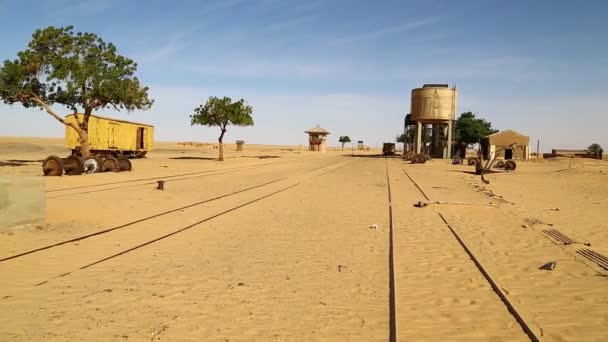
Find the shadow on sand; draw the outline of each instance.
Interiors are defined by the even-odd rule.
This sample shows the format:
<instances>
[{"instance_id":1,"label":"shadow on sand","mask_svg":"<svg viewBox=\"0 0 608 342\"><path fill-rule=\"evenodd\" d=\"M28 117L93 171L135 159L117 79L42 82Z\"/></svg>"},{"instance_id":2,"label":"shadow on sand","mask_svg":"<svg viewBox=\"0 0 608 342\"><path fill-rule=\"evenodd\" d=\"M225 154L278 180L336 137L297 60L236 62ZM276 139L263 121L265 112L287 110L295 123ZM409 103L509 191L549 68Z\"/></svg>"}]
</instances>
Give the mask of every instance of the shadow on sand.
<instances>
[{"instance_id":1,"label":"shadow on sand","mask_svg":"<svg viewBox=\"0 0 608 342\"><path fill-rule=\"evenodd\" d=\"M487 170L483 172L485 176L486 175L492 174L490 175L504 174L509 173L504 171ZM475 171L457 170L446 170L449 172L453 172L462 173L479 176Z\"/></svg>"},{"instance_id":2,"label":"shadow on sand","mask_svg":"<svg viewBox=\"0 0 608 342\"><path fill-rule=\"evenodd\" d=\"M393 159L401 159L403 158L399 155L387 156L381 154L367 155L362 155L352 154L348 155L344 154L346 155L342 155L343 157L360 158L377 158L382 159L386 158Z\"/></svg>"},{"instance_id":3,"label":"shadow on sand","mask_svg":"<svg viewBox=\"0 0 608 342\"><path fill-rule=\"evenodd\" d=\"M198 157L184 156L182 157L171 157L168 159L179 160L201 160L218 161L218 158L216 157ZM225 159L231 158L229 157L225 157Z\"/></svg>"},{"instance_id":4,"label":"shadow on sand","mask_svg":"<svg viewBox=\"0 0 608 342\"><path fill-rule=\"evenodd\" d=\"M41 160L17 160L13 159L13 160L0 161L0 167L16 167L29 165L31 163L39 163L43 161Z\"/></svg>"}]
</instances>

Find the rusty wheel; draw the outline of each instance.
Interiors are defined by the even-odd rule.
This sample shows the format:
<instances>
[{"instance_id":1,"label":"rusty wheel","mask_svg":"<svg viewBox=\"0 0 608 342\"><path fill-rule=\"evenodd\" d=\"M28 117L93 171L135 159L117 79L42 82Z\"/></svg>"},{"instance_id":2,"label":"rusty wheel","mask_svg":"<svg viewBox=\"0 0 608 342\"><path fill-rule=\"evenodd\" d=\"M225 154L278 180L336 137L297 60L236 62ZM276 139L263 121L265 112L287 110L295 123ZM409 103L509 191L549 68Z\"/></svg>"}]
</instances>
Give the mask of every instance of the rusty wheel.
<instances>
[{"instance_id":1,"label":"rusty wheel","mask_svg":"<svg viewBox=\"0 0 608 342\"><path fill-rule=\"evenodd\" d=\"M63 174L64 166L63 159L53 155L46 158L42 163L43 173L46 176L62 176Z\"/></svg>"},{"instance_id":2,"label":"rusty wheel","mask_svg":"<svg viewBox=\"0 0 608 342\"><path fill-rule=\"evenodd\" d=\"M505 170L509 170L512 171L516 169L516 165L515 161L511 160L509 160L505 162Z\"/></svg>"},{"instance_id":3,"label":"rusty wheel","mask_svg":"<svg viewBox=\"0 0 608 342\"><path fill-rule=\"evenodd\" d=\"M116 158L112 157L107 157L103 160L102 165L102 172L118 172L118 161Z\"/></svg>"},{"instance_id":4,"label":"rusty wheel","mask_svg":"<svg viewBox=\"0 0 608 342\"><path fill-rule=\"evenodd\" d=\"M468 158L468 165L470 166L478 164L478 159L473 157L469 157L471 158Z\"/></svg>"},{"instance_id":5,"label":"rusty wheel","mask_svg":"<svg viewBox=\"0 0 608 342\"><path fill-rule=\"evenodd\" d=\"M496 163L494 167L497 168L504 168L505 166L505 162L504 162L501 160L497 162Z\"/></svg>"},{"instance_id":6,"label":"rusty wheel","mask_svg":"<svg viewBox=\"0 0 608 342\"><path fill-rule=\"evenodd\" d=\"M453 165L459 165L463 164L463 160L461 158L457 157L458 158L454 158L452 162Z\"/></svg>"},{"instance_id":7,"label":"rusty wheel","mask_svg":"<svg viewBox=\"0 0 608 342\"><path fill-rule=\"evenodd\" d=\"M89 157L84 159L84 172L87 173L97 173L102 171L102 165L103 161L100 157L96 156L91 156Z\"/></svg>"},{"instance_id":8,"label":"rusty wheel","mask_svg":"<svg viewBox=\"0 0 608 342\"><path fill-rule=\"evenodd\" d=\"M117 157L118 167L118 172L127 171L131 172L132 166L131 161L126 157L119 157L118 159Z\"/></svg>"},{"instance_id":9,"label":"rusty wheel","mask_svg":"<svg viewBox=\"0 0 608 342\"><path fill-rule=\"evenodd\" d=\"M83 159L77 156L73 155L72 155L63 159L64 164L64 168L66 175L81 175L84 171L84 164Z\"/></svg>"}]
</instances>

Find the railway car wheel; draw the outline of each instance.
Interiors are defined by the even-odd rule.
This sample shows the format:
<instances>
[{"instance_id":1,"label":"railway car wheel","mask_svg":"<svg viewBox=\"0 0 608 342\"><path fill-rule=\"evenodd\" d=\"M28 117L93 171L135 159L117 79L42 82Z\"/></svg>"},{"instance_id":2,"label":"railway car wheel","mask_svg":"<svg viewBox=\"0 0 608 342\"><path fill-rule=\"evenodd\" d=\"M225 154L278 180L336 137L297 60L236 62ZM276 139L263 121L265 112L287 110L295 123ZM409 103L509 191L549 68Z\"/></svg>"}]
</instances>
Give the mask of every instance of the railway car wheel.
<instances>
[{"instance_id":1,"label":"railway car wheel","mask_svg":"<svg viewBox=\"0 0 608 342\"><path fill-rule=\"evenodd\" d=\"M453 165L459 165L463 164L463 160L462 159L457 157L458 158L454 158L452 162Z\"/></svg>"},{"instance_id":2,"label":"railway car wheel","mask_svg":"<svg viewBox=\"0 0 608 342\"><path fill-rule=\"evenodd\" d=\"M126 157L119 157L118 159L117 157L118 165L118 172L127 171L129 171L130 172L132 168L132 164L130 160Z\"/></svg>"},{"instance_id":3,"label":"railway car wheel","mask_svg":"<svg viewBox=\"0 0 608 342\"><path fill-rule=\"evenodd\" d=\"M478 164L478 159L473 157L469 157L471 158L468 158L468 165L470 166Z\"/></svg>"},{"instance_id":4,"label":"railway car wheel","mask_svg":"<svg viewBox=\"0 0 608 342\"><path fill-rule=\"evenodd\" d=\"M505 162L501 161L499 161L495 164L495 168L504 168L505 166Z\"/></svg>"},{"instance_id":5,"label":"railway car wheel","mask_svg":"<svg viewBox=\"0 0 608 342\"><path fill-rule=\"evenodd\" d=\"M509 170L512 171L516 169L516 165L515 161L511 160L507 160L509 161L506 161L504 166L505 168L505 170Z\"/></svg>"},{"instance_id":6,"label":"railway car wheel","mask_svg":"<svg viewBox=\"0 0 608 342\"><path fill-rule=\"evenodd\" d=\"M44 160L42 164L43 174L46 176L62 176L64 168L63 163L63 159L53 155L48 157Z\"/></svg>"},{"instance_id":7,"label":"railway car wheel","mask_svg":"<svg viewBox=\"0 0 608 342\"><path fill-rule=\"evenodd\" d=\"M107 157L103 160L102 165L102 172L118 172L118 161L116 158L112 157Z\"/></svg>"},{"instance_id":8,"label":"railway car wheel","mask_svg":"<svg viewBox=\"0 0 608 342\"><path fill-rule=\"evenodd\" d=\"M100 157L96 156L91 156L89 157L84 159L84 172L88 174L89 173L97 173L102 171L102 165L103 161Z\"/></svg>"},{"instance_id":9,"label":"railway car wheel","mask_svg":"<svg viewBox=\"0 0 608 342\"><path fill-rule=\"evenodd\" d=\"M77 156L73 155L67 157L63 159L64 164L64 168L66 175L81 175L84 171L84 164L83 159Z\"/></svg>"}]
</instances>

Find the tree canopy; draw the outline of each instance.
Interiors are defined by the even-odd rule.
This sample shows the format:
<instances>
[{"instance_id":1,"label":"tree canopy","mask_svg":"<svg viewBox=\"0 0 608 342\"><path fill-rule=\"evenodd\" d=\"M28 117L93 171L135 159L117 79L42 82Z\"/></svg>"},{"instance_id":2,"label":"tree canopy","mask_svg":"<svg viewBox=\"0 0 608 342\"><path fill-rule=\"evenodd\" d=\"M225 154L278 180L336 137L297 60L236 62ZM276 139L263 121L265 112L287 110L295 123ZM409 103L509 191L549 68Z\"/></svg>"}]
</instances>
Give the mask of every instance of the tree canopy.
<instances>
[{"instance_id":1,"label":"tree canopy","mask_svg":"<svg viewBox=\"0 0 608 342\"><path fill-rule=\"evenodd\" d=\"M0 99L6 104L20 103L25 107L39 107L62 123L75 129L79 134L83 146L88 144L88 120L93 111L102 108L112 108L119 110L149 109L154 102L148 96L148 88L141 85L135 74L138 66L134 61L118 54L117 49L113 44L104 42L101 38L92 33L74 33L72 26L56 28L52 26L36 30L26 49L17 53L17 58L13 60L6 60L0 68ZM52 106L56 104L63 105L74 113L83 112L82 120L77 119L77 124L64 121L63 117L54 112Z\"/></svg>"},{"instance_id":2,"label":"tree canopy","mask_svg":"<svg viewBox=\"0 0 608 342\"><path fill-rule=\"evenodd\" d=\"M219 145L219 160L223 160L223 137L227 130L227 126L231 125L238 126L254 126L252 115L254 109L242 99L235 102L229 97L217 98L219 97L210 97L207 102L194 109L194 113L190 115L191 125L203 125L211 127L215 126L220 127L221 133L218 139Z\"/></svg>"},{"instance_id":3,"label":"tree canopy","mask_svg":"<svg viewBox=\"0 0 608 342\"><path fill-rule=\"evenodd\" d=\"M596 159L602 159L603 155L603 149L600 144L594 143L587 148L587 150L592 157Z\"/></svg>"},{"instance_id":4,"label":"tree canopy","mask_svg":"<svg viewBox=\"0 0 608 342\"><path fill-rule=\"evenodd\" d=\"M340 136L339 138L339 142L342 143L342 151L344 148L345 143L349 143L351 142L351 138L348 136Z\"/></svg>"},{"instance_id":5,"label":"tree canopy","mask_svg":"<svg viewBox=\"0 0 608 342\"><path fill-rule=\"evenodd\" d=\"M480 142L485 137L499 131L492 128L491 123L481 118L477 118L476 115L471 112L466 112L461 114L459 118L456 121L455 128L454 141L458 144L462 145L465 147Z\"/></svg>"}]
</instances>

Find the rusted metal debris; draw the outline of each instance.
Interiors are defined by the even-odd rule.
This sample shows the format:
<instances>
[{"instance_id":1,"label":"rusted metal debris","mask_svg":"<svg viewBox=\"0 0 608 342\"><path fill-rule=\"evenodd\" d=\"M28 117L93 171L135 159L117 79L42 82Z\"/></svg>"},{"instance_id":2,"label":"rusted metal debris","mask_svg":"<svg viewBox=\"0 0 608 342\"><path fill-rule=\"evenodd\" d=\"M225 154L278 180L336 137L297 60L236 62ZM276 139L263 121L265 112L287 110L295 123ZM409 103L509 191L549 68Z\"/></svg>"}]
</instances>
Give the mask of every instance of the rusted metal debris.
<instances>
[{"instance_id":1,"label":"rusted metal debris","mask_svg":"<svg viewBox=\"0 0 608 342\"><path fill-rule=\"evenodd\" d=\"M559 243L566 245L574 244L579 243L576 241L564 234L555 229L546 229L541 231Z\"/></svg>"},{"instance_id":2,"label":"rusted metal debris","mask_svg":"<svg viewBox=\"0 0 608 342\"><path fill-rule=\"evenodd\" d=\"M608 257L605 256L590 249L583 248L585 249L580 249L575 252L580 255L581 255L605 269L608 270Z\"/></svg>"},{"instance_id":3,"label":"rusted metal debris","mask_svg":"<svg viewBox=\"0 0 608 342\"><path fill-rule=\"evenodd\" d=\"M551 261L541 266L539 269L543 270L547 270L551 271L555 270L556 266L556 262L555 261Z\"/></svg>"},{"instance_id":4,"label":"rusted metal debris","mask_svg":"<svg viewBox=\"0 0 608 342\"><path fill-rule=\"evenodd\" d=\"M546 224L542 221L536 218L532 217L533 218L527 218L523 220L530 225L544 225Z\"/></svg>"}]
</instances>

